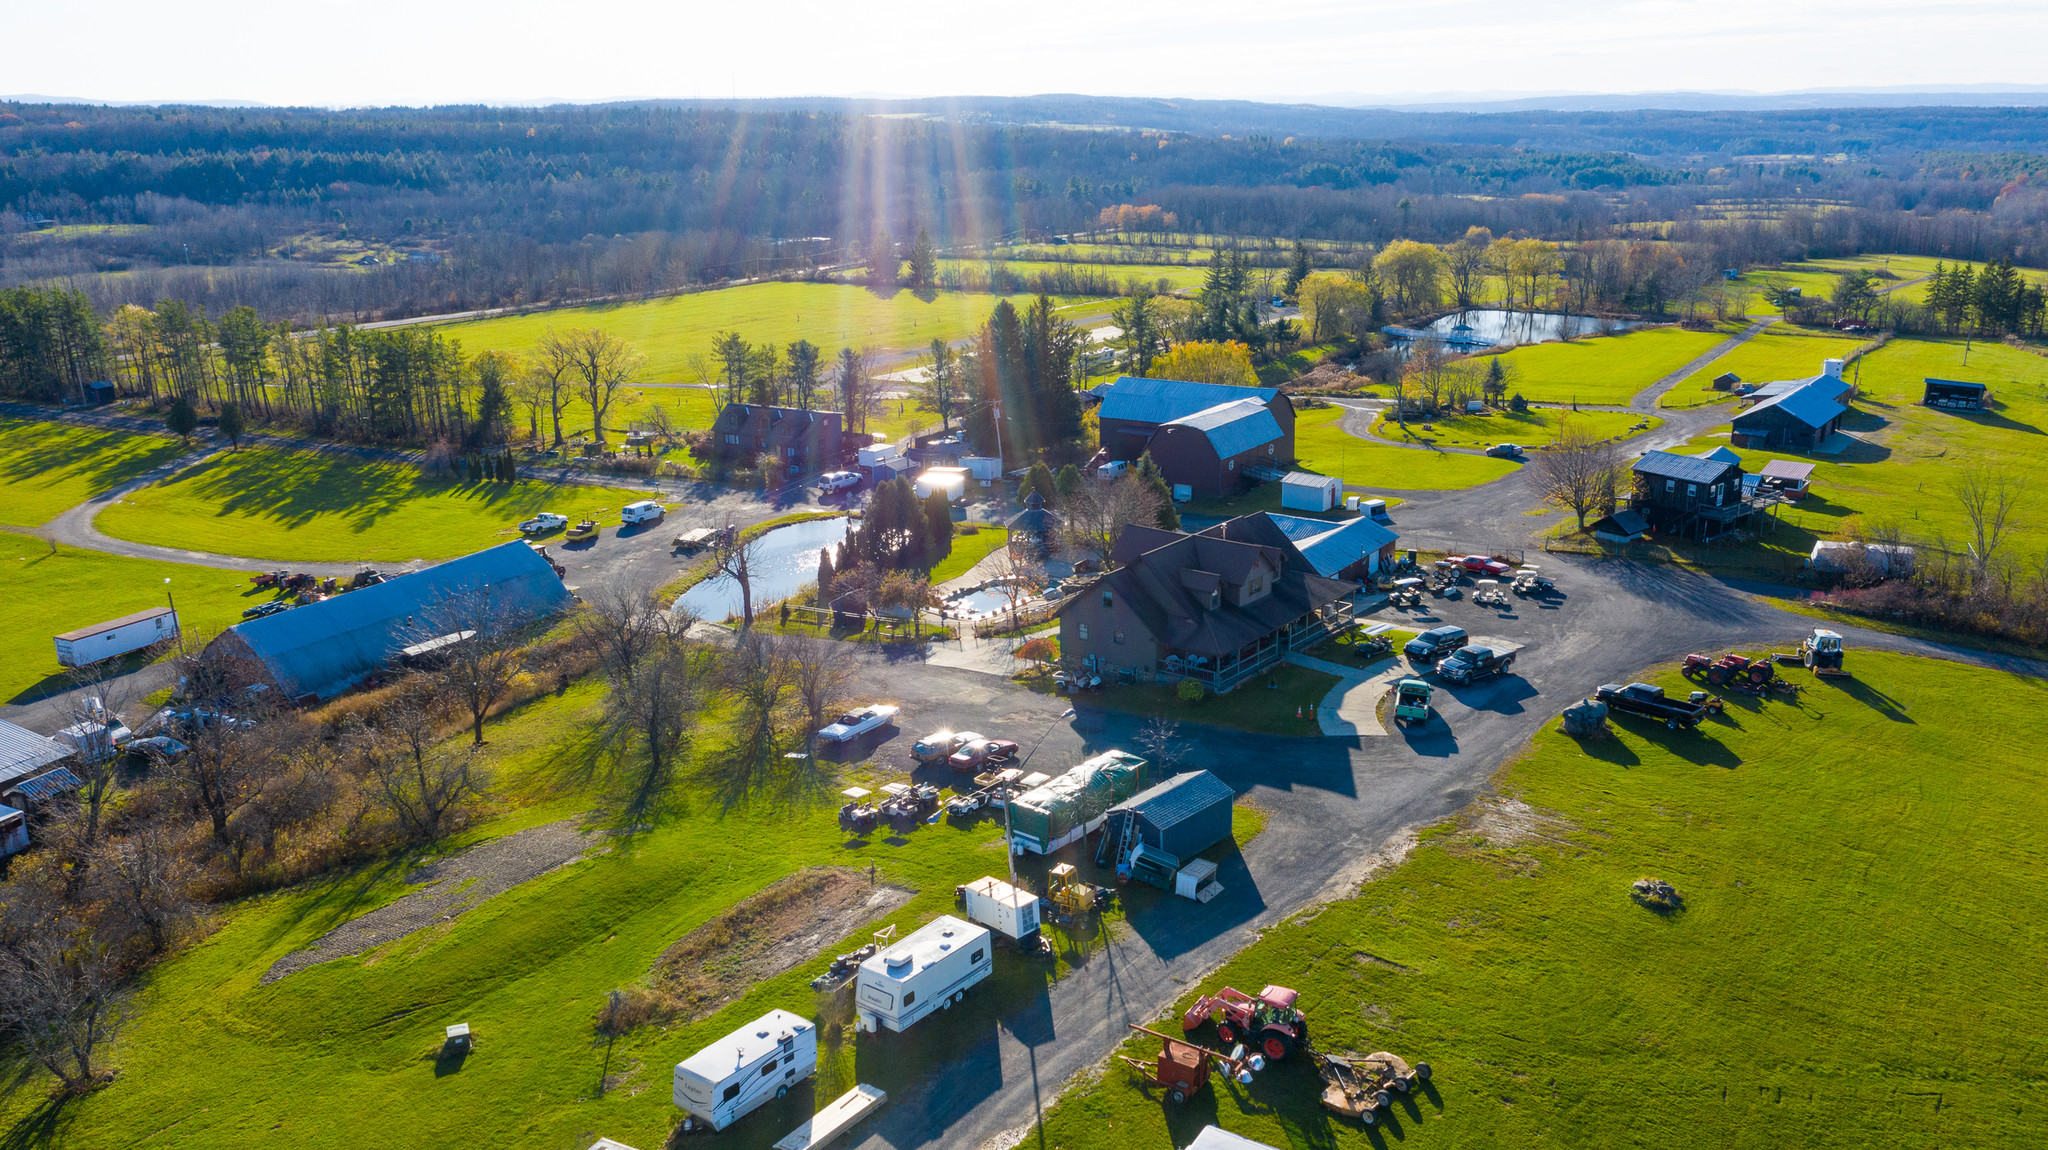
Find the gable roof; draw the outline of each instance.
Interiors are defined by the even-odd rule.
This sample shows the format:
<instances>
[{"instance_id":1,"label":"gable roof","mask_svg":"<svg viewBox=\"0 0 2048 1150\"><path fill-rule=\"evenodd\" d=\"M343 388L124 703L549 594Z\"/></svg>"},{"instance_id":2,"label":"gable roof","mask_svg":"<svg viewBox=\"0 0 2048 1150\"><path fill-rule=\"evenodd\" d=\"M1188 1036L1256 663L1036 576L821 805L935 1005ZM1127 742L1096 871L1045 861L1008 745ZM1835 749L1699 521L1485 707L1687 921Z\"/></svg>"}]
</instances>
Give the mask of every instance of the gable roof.
<instances>
[{"instance_id":1,"label":"gable roof","mask_svg":"<svg viewBox=\"0 0 2048 1150\"><path fill-rule=\"evenodd\" d=\"M1305 486L1315 489L1324 489L1340 485L1339 477L1301 471L1292 471L1284 475L1282 481L1283 485Z\"/></svg>"},{"instance_id":2,"label":"gable roof","mask_svg":"<svg viewBox=\"0 0 2048 1150\"><path fill-rule=\"evenodd\" d=\"M79 790L83 787L82 781L66 767L59 766L34 777L7 786L7 793L35 802L46 802L60 795Z\"/></svg>"},{"instance_id":3,"label":"gable roof","mask_svg":"<svg viewBox=\"0 0 2048 1150\"><path fill-rule=\"evenodd\" d=\"M1719 481L1734 465L1704 457L1680 455L1665 451L1649 451L1634 463L1632 470L1637 473L1690 483L1707 484Z\"/></svg>"},{"instance_id":4,"label":"gable roof","mask_svg":"<svg viewBox=\"0 0 2048 1150\"><path fill-rule=\"evenodd\" d=\"M1113 808L1135 812L1156 828L1163 829L1173 826L1217 804L1231 805L1236 796L1231 787L1205 769L1175 776L1123 801Z\"/></svg>"},{"instance_id":5,"label":"gable roof","mask_svg":"<svg viewBox=\"0 0 2048 1150\"><path fill-rule=\"evenodd\" d=\"M1600 532L1603 525L1612 525L1617 532L1626 535L1636 535L1648 532L1650 525L1645 516L1633 509L1621 509L1591 525L1591 531Z\"/></svg>"},{"instance_id":6,"label":"gable roof","mask_svg":"<svg viewBox=\"0 0 2048 1150\"><path fill-rule=\"evenodd\" d=\"M1336 523L1307 519L1270 512L1264 512L1295 544L1302 555L1315 569L1318 575L1328 578L1372 553L1376 553L1399 538L1395 532L1366 515Z\"/></svg>"},{"instance_id":7,"label":"gable roof","mask_svg":"<svg viewBox=\"0 0 2048 1150\"><path fill-rule=\"evenodd\" d=\"M771 443L783 444L797 442L810 435L840 429L843 423L842 413L837 412L728 402L721 410L715 425L715 430L758 436Z\"/></svg>"},{"instance_id":8,"label":"gable roof","mask_svg":"<svg viewBox=\"0 0 2048 1150\"><path fill-rule=\"evenodd\" d=\"M1734 423L1738 424L1767 410L1777 410L1816 430L1848 410L1829 394L1841 382L1832 377L1818 376L1796 387L1774 394L1734 417Z\"/></svg>"},{"instance_id":9,"label":"gable roof","mask_svg":"<svg viewBox=\"0 0 2048 1150\"><path fill-rule=\"evenodd\" d=\"M288 697L334 695L388 664L407 645L418 641L440 601L449 594L488 588L495 606L512 619L525 622L566 608L573 599L550 565L524 541L513 541L374 585L230 627Z\"/></svg>"},{"instance_id":10,"label":"gable roof","mask_svg":"<svg viewBox=\"0 0 2048 1150\"><path fill-rule=\"evenodd\" d=\"M68 757L73 751L55 740L7 721L0 719L0 784L33 775L50 764Z\"/></svg>"},{"instance_id":11,"label":"gable roof","mask_svg":"<svg viewBox=\"0 0 2048 1150\"><path fill-rule=\"evenodd\" d=\"M1231 385L1122 376L1099 389L1103 399L1099 414L1101 419L1163 424L1236 400L1251 399L1263 404L1269 403L1280 393L1274 388L1249 388Z\"/></svg>"},{"instance_id":12,"label":"gable roof","mask_svg":"<svg viewBox=\"0 0 2048 1150\"><path fill-rule=\"evenodd\" d=\"M1742 461L1741 457L1727 446L1718 446L1708 451L1697 453L1696 458L1741 466Z\"/></svg>"},{"instance_id":13,"label":"gable roof","mask_svg":"<svg viewBox=\"0 0 2048 1150\"><path fill-rule=\"evenodd\" d=\"M1283 433L1276 418L1264 403L1255 399L1238 399L1204 409L1191 415L1169 421L1163 426L1192 428L1205 434L1219 459L1227 459L1280 439Z\"/></svg>"},{"instance_id":14,"label":"gable roof","mask_svg":"<svg viewBox=\"0 0 2048 1150\"><path fill-rule=\"evenodd\" d=\"M1811 476L1816 467L1814 463L1779 459L1773 459L1765 464L1759 473L1761 477L1794 480L1804 480Z\"/></svg>"}]
</instances>

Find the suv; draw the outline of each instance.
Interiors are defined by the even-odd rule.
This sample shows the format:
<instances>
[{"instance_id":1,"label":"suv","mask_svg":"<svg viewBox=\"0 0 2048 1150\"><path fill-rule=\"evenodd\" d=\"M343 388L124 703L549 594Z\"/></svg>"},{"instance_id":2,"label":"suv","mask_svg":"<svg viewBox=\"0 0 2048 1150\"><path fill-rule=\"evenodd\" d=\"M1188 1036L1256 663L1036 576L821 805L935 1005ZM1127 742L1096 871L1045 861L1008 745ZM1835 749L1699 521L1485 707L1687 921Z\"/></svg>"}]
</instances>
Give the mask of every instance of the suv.
<instances>
[{"instance_id":1,"label":"suv","mask_svg":"<svg viewBox=\"0 0 2048 1150\"><path fill-rule=\"evenodd\" d=\"M1468 644L1470 638L1464 628L1453 626L1442 626L1421 633L1404 645L1403 652L1413 660L1435 660Z\"/></svg>"},{"instance_id":2,"label":"suv","mask_svg":"<svg viewBox=\"0 0 2048 1150\"><path fill-rule=\"evenodd\" d=\"M627 526L650 522L659 522L665 515L665 507L657 501L644 500L626 504L621 510L622 524Z\"/></svg>"},{"instance_id":3,"label":"suv","mask_svg":"<svg viewBox=\"0 0 2048 1150\"><path fill-rule=\"evenodd\" d=\"M861 478L857 472L841 470L824 473L817 481L817 485L822 492L829 493L860 486Z\"/></svg>"}]
</instances>

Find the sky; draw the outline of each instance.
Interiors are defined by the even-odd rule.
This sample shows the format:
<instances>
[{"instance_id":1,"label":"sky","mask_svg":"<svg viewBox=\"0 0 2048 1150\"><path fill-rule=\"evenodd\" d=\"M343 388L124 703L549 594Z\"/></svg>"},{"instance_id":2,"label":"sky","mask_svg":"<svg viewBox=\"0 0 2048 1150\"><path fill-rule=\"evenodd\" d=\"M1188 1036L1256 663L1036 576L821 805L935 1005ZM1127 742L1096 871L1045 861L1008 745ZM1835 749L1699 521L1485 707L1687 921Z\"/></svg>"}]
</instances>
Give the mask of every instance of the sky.
<instances>
[{"instance_id":1,"label":"sky","mask_svg":"<svg viewBox=\"0 0 2048 1150\"><path fill-rule=\"evenodd\" d=\"M1042 0L1026 5L936 0L774 0L770 3L691 0L192 0L97 0L89 6L0 0L0 93L154 102L217 100L337 106L823 95L1016 95L1057 92L1357 103L1438 93L1761 91L2001 83L2048 89L2048 3L2036 0L1472 0L1453 3L1376 0Z\"/></svg>"}]
</instances>

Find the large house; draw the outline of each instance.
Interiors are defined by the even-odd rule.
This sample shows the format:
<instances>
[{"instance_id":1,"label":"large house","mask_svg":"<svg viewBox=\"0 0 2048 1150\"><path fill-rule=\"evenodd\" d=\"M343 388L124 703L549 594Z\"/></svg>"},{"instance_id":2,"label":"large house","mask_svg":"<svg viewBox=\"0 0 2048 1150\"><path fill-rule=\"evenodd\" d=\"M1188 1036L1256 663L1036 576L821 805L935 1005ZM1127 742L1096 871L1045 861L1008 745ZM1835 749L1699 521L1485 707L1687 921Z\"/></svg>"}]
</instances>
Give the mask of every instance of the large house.
<instances>
[{"instance_id":1,"label":"large house","mask_svg":"<svg viewBox=\"0 0 2048 1150\"><path fill-rule=\"evenodd\" d=\"M1661 533L1706 540L1719 536L1776 500L1758 498L1746 490L1741 463L1721 457L1719 450L1698 455L1682 455L1664 451L1649 451L1633 464L1633 487L1628 506Z\"/></svg>"},{"instance_id":2,"label":"large house","mask_svg":"<svg viewBox=\"0 0 2048 1150\"><path fill-rule=\"evenodd\" d=\"M758 454L765 464L771 459L776 470L791 477L836 467L843 463L843 417L841 413L742 403L726 403L712 427L712 453L725 459Z\"/></svg>"},{"instance_id":3,"label":"large house","mask_svg":"<svg viewBox=\"0 0 2048 1150\"><path fill-rule=\"evenodd\" d=\"M1394 563L1398 533L1366 515L1337 522L1269 512L1259 516L1247 516L1218 525L1208 531L1229 530L1232 525L1264 518L1296 548L1321 577L1360 582ZM1262 539L1246 537L1246 541L1258 542Z\"/></svg>"},{"instance_id":4,"label":"large house","mask_svg":"<svg viewBox=\"0 0 2048 1150\"><path fill-rule=\"evenodd\" d=\"M1245 411L1236 407L1220 414L1215 410L1242 401L1251 401L1267 409L1278 435L1259 442L1258 447L1273 445L1268 457L1283 461L1294 459L1295 414L1290 400L1277 389L1124 376L1090 390L1089 395L1100 400L1100 442L1109 459L1130 461L1150 450L1160 459L1154 437L1167 425L1202 417L1198 422L1202 431L1246 419Z\"/></svg>"},{"instance_id":5,"label":"large house","mask_svg":"<svg viewBox=\"0 0 2048 1150\"><path fill-rule=\"evenodd\" d=\"M1749 397L1759 401L1734 417L1732 441L1737 447L1770 448L1812 451L1836 431L1848 410L1846 402L1852 389L1842 378L1842 360L1828 359L1819 375L1798 380L1778 381L1761 386Z\"/></svg>"},{"instance_id":6,"label":"large house","mask_svg":"<svg viewBox=\"0 0 2048 1150\"><path fill-rule=\"evenodd\" d=\"M1059 606L1062 657L1071 665L1103 675L1124 674L1137 681L1196 679L1217 692L1228 691L1289 653L1318 644L1351 623L1355 585L1324 577L1269 518L1258 514L1232 520L1193 535L1134 525L1123 529L1111 551L1112 570L1077 589Z\"/></svg>"},{"instance_id":7,"label":"large house","mask_svg":"<svg viewBox=\"0 0 2048 1150\"><path fill-rule=\"evenodd\" d=\"M467 598L484 596L496 623L520 625L567 608L574 600L549 562L524 541L513 541L360 589L228 628L208 648L242 664L245 679L273 684L287 699L308 701L333 696L392 664L410 647L475 628Z\"/></svg>"}]
</instances>

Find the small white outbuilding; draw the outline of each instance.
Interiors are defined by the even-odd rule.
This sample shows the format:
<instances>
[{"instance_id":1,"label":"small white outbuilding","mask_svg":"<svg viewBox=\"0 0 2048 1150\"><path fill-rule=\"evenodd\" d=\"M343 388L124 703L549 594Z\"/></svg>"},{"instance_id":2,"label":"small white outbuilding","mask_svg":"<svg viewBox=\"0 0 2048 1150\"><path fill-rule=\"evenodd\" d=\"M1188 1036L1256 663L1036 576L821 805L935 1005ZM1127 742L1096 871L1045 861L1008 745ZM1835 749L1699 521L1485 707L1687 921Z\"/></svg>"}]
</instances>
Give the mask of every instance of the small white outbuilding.
<instances>
[{"instance_id":1,"label":"small white outbuilding","mask_svg":"<svg viewBox=\"0 0 2048 1150\"><path fill-rule=\"evenodd\" d=\"M1341 481L1336 477L1296 471L1289 473L1282 478L1281 504L1283 508L1320 512L1334 510L1339 504L1341 497Z\"/></svg>"}]
</instances>

